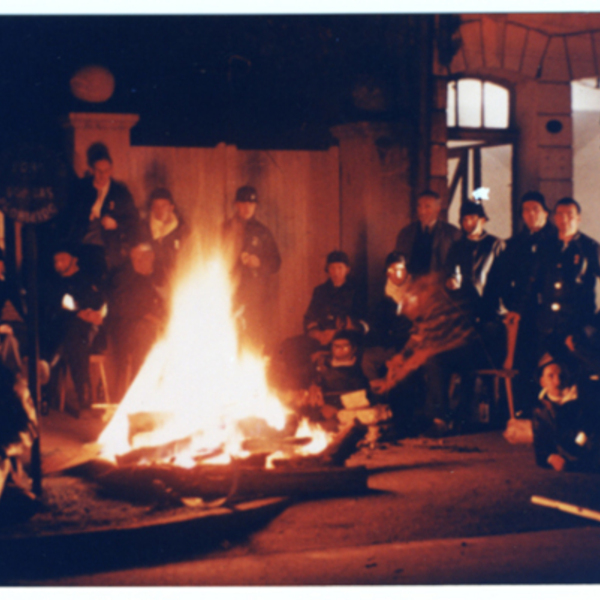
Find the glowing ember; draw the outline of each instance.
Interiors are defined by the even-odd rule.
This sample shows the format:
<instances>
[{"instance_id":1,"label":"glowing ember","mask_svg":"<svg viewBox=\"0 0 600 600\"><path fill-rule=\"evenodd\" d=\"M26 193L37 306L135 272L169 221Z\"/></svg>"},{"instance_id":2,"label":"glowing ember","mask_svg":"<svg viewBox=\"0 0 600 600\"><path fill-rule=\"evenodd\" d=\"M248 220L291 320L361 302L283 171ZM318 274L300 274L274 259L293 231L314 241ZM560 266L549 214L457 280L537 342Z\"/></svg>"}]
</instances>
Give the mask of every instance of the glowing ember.
<instances>
[{"instance_id":1,"label":"glowing ember","mask_svg":"<svg viewBox=\"0 0 600 600\"><path fill-rule=\"evenodd\" d=\"M240 448L245 438L238 423L246 418L260 419L271 428L282 431L286 420L286 411L277 398L270 393L265 379L265 367L262 359L247 352L239 351L236 331L231 316L231 288L223 261L216 259L192 269L180 282L175 294L170 322L164 338L156 344L112 419L99 438L103 457L111 460L140 448L161 447L176 441L177 451L166 459L181 466L194 466L198 456L216 455L205 462L229 462L232 456L241 457L249 454ZM320 429L313 431L306 424L298 434L312 438L311 444L297 449L298 454L321 452L327 445L327 435ZM148 414L152 425L132 431L131 420Z\"/></svg>"}]
</instances>

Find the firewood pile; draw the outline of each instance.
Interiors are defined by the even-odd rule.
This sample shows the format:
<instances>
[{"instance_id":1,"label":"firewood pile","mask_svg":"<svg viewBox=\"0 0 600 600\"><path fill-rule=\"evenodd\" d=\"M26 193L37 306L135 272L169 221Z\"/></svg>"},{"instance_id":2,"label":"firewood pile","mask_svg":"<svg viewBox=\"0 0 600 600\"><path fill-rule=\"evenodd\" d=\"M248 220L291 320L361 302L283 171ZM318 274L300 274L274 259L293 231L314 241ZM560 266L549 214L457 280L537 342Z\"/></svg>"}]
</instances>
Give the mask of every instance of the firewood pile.
<instances>
[{"instance_id":1,"label":"firewood pile","mask_svg":"<svg viewBox=\"0 0 600 600\"><path fill-rule=\"evenodd\" d=\"M116 458L116 464L100 459L89 460L65 471L69 474L93 480L104 494L110 497L151 504L200 506L206 503L225 503L274 496L299 498L363 493L367 491L367 470L363 467L344 467L345 462L358 448L369 428L356 420L341 428L322 453L302 456L294 450L310 442L310 438L298 438L263 428L261 437L247 438L242 447L249 455L244 458L235 458L228 464L212 464L207 461L219 454L220 448L195 457L196 465L190 468L180 467L164 458L189 445L189 439L179 440L158 447L138 448ZM134 417L129 423L134 429L140 425L140 420ZM281 458L274 458L267 469L267 458L275 452ZM147 414L140 419L148 419Z\"/></svg>"}]
</instances>

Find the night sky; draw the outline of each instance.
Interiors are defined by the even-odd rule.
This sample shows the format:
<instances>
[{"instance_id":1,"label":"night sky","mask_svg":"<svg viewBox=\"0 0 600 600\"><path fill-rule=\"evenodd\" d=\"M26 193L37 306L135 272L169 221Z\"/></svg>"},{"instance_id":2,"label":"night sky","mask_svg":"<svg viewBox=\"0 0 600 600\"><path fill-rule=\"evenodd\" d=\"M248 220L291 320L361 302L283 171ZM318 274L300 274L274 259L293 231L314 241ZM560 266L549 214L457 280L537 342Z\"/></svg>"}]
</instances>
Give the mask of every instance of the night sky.
<instances>
[{"instance_id":1,"label":"night sky","mask_svg":"<svg viewBox=\"0 0 600 600\"><path fill-rule=\"evenodd\" d=\"M148 145L212 146L224 140L244 148L327 148L331 142L329 127L342 123L363 120L396 120L406 111L408 102L402 83L410 73L411 44L415 43L415 16L375 15L342 16L158 16L96 16L0 17L0 142L4 148L18 138L54 145L63 141L58 119L74 111L129 112L141 114L140 123L131 131L133 144ZM69 89L69 80L80 67L97 63L110 69L117 81L113 98L98 105L75 100Z\"/></svg>"}]
</instances>

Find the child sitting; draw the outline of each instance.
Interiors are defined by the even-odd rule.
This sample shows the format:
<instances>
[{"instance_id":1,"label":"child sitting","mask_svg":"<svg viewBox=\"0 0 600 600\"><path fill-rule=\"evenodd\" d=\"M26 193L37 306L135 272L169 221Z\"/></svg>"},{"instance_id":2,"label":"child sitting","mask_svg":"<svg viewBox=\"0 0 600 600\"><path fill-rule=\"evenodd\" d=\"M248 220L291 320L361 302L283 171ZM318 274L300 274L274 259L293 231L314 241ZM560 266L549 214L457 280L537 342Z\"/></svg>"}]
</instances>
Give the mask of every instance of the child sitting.
<instances>
[{"instance_id":1,"label":"child sitting","mask_svg":"<svg viewBox=\"0 0 600 600\"><path fill-rule=\"evenodd\" d=\"M534 450L537 464L544 467L550 467L557 471L572 470L596 470L598 466L598 410L595 406L598 391L592 388L593 382L588 380L582 381L579 386L572 381L567 367L546 353L541 359L539 369L541 390L538 404L533 413Z\"/></svg>"}]
</instances>

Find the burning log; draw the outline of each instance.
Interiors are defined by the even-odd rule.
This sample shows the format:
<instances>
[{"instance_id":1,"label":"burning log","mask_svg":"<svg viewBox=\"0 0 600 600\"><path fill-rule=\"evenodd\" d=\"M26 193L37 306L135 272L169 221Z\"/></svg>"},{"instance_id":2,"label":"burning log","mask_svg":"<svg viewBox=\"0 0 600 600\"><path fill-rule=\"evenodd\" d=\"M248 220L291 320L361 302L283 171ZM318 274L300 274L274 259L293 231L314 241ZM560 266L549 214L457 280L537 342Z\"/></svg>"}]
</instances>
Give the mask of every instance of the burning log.
<instances>
[{"instance_id":1,"label":"burning log","mask_svg":"<svg viewBox=\"0 0 600 600\"><path fill-rule=\"evenodd\" d=\"M333 440L319 456L323 464L342 466L351 455L356 452L359 442L363 439L369 429L360 422L355 420L351 425L341 430Z\"/></svg>"},{"instance_id":2,"label":"burning log","mask_svg":"<svg viewBox=\"0 0 600 600\"><path fill-rule=\"evenodd\" d=\"M170 465L134 466L113 469L97 478L97 482L107 494L137 502L144 503L162 501L166 494L175 494L181 498L202 498L205 502L225 497L231 499L245 499L274 496L303 497L363 493L367 490L367 472L365 468L317 467L298 470L277 468L267 469L252 467L234 465L203 465L190 469Z\"/></svg>"},{"instance_id":3,"label":"burning log","mask_svg":"<svg viewBox=\"0 0 600 600\"><path fill-rule=\"evenodd\" d=\"M231 465L213 465L203 464L189 469L169 464L144 465L121 461L118 467L106 470L92 469L96 474L95 480L107 494L138 502L148 503L170 501L175 499L198 498L208 501L224 497L242 499L270 496L283 496L298 497L361 493L366 491L367 473L364 468L342 468L348 457L354 453L369 428L357 421L341 431L322 453L311 456L299 456L273 461L275 468L266 470L263 466L267 453L258 452L243 460L235 460ZM261 451L274 442L259 440L247 440L246 445L254 451ZM279 446L293 448L309 442L306 438L280 440Z\"/></svg>"}]
</instances>

